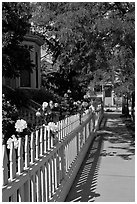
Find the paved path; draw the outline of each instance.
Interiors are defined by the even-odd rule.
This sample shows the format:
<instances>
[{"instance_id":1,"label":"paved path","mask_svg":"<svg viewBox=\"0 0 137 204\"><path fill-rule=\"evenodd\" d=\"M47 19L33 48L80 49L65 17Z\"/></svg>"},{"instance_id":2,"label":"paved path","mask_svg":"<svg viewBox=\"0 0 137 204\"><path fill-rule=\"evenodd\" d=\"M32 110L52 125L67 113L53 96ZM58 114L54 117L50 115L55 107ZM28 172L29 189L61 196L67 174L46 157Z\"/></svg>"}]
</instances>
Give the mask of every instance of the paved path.
<instances>
[{"instance_id":1,"label":"paved path","mask_svg":"<svg viewBox=\"0 0 137 204\"><path fill-rule=\"evenodd\" d=\"M126 127L124 122L119 113L106 113L101 125L101 129L97 132L99 133L92 143L84 160L78 173L71 189L67 197L65 202L135 202L135 148L134 141L132 137L134 133L129 131Z\"/></svg>"}]
</instances>

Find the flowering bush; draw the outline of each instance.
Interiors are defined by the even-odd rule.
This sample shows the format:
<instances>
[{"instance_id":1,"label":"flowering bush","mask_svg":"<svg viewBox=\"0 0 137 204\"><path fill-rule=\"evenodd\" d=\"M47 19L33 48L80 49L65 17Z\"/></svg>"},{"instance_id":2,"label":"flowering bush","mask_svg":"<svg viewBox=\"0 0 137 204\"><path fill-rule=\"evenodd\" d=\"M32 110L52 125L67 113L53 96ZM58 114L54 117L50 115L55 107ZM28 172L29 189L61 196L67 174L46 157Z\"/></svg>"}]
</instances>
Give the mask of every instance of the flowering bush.
<instances>
[{"instance_id":1,"label":"flowering bush","mask_svg":"<svg viewBox=\"0 0 137 204\"><path fill-rule=\"evenodd\" d=\"M15 140L16 139L14 138L19 136L24 138L25 135L30 133L31 130L30 129L27 125L26 121L22 119L18 119L19 117L17 107L15 105L11 104L11 102L6 100L6 98L4 94L2 96L2 134L3 144L6 144L8 140L9 143L11 140Z\"/></svg>"},{"instance_id":2,"label":"flowering bush","mask_svg":"<svg viewBox=\"0 0 137 204\"><path fill-rule=\"evenodd\" d=\"M14 125L16 120L17 120L18 116L18 111L15 105L11 104L11 102L6 100L4 93L2 96L2 131L3 139L3 143L7 143L5 142L7 141L9 137L15 133L15 129Z\"/></svg>"},{"instance_id":3,"label":"flowering bush","mask_svg":"<svg viewBox=\"0 0 137 204\"><path fill-rule=\"evenodd\" d=\"M15 124L15 126L14 126L16 130L16 134L18 135L14 136L16 135L12 135L7 141L7 148L10 149L11 147L11 143L14 142L14 148L17 149L18 147L19 142L18 141L17 137L21 137L24 130L27 129L27 125L26 121L22 119L18 119ZM24 135L25 137L25 134Z\"/></svg>"},{"instance_id":4,"label":"flowering bush","mask_svg":"<svg viewBox=\"0 0 137 204\"><path fill-rule=\"evenodd\" d=\"M43 121L43 124L47 124L46 125L50 122L58 122L56 121L57 119L57 115L59 115L59 107L58 103L53 103L53 101L48 102L50 103L44 102L43 102L42 106L38 110L36 113L37 118L38 117L41 117Z\"/></svg>"},{"instance_id":5,"label":"flowering bush","mask_svg":"<svg viewBox=\"0 0 137 204\"><path fill-rule=\"evenodd\" d=\"M61 119L67 115L67 116L73 114L74 107L73 102L74 102L72 97L71 96L71 90L67 90L67 93L64 94L64 97L62 101L61 102L61 116L62 118Z\"/></svg>"}]
</instances>

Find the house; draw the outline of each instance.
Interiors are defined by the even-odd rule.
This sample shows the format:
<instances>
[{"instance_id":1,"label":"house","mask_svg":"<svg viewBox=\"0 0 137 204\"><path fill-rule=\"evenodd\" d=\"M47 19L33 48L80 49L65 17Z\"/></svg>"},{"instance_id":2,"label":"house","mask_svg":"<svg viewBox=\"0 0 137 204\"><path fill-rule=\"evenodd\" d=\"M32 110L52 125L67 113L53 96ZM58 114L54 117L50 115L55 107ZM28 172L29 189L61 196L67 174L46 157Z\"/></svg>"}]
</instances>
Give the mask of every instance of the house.
<instances>
[{"instance_id":1,"label":"house","mask_svg":"<svg viewBox=\"0 0 137 204\"><path fill-rule=\"evenodd\" d=\"M105 106L114 106L118 103L120 104L122 103L122 99L121 97L117 97L115 94L114 90L113 89L113 85L110 83L108 83L104 85L103 84L101 85L97 85L94 87L94 91L96 95L96 97L100 97L104 103Z\"/></svg>"},{"instance_id":2,"label":"house","mask_svg":"<svg viewBox=\"0 0 137 204\"><path fill-rule=\"evenodd\" d=\"M95 83L91 81L89 86L88 89L87 95L91 98L93 99L98 98L100 98L106 107L107 106L113 106L114 104L114 96L115 98L114 94L113 87L111 83L108 83L104 85L103 83L97 84L95 84Z\"/></svg>"},{"instance_id":3,"label":"house","mask_svg":"<svg viewBox=\"0 0 137 204\"><path fill-rule=\"evenodd\" d=\"M30 59L31 57L32 62L35 66L35 68L31 74L28 70L24 70L20 73L20 77L17 77L12 79L3 77L2 81L3 85L9 86L14 89L16 88L35 89L40 89L41 85L41 73L40 69L41 67L40 63L41 53L41 46L42 46L44 42L42 38L39 36L35 34L30 32L30 33L25 36L24 39L23 44L28 47L31 48L30 55Z\"/></svg>"}]
</instances>

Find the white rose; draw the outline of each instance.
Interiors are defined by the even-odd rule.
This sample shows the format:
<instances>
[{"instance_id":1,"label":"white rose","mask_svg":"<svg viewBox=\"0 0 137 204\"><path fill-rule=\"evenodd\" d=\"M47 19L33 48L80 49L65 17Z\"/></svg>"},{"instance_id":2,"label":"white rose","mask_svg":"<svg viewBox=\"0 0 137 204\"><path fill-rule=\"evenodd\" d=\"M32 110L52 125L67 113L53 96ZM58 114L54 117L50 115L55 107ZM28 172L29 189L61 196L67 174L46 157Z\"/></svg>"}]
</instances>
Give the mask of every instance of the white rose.
<instances>
[{"instance_id":1,"label":"white rose","mask_svg":"<svg viewBox=\"0 0 137 204\"><path fill-rule=\"evenodd\" d=\"M24 129L27 128L27 124L25 120L21 119L22 120L17 120L15 124L16 131L19 132L23 132Z\"/></svg>"},{"instance_id":2,"label":"white rose","mask_svg":"<svg viewBox=\"0 0 137 204\"><path fill-rule=\"evenodd\" d=\"M53 122L49 122L48 124L48 128L49 127L51 131L56 132L58 131L58 126Z\"/></svg>"}]
</instances>

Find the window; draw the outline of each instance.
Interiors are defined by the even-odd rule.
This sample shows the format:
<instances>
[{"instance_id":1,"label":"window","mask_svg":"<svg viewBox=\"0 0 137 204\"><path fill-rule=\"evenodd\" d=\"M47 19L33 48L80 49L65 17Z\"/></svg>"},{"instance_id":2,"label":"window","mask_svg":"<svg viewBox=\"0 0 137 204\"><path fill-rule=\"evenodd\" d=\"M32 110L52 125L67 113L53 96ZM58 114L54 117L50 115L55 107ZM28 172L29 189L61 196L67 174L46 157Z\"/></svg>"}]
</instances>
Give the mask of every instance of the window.
<instances>
[{"instance_id":1,"label":"window","mask_svg":"<svg viewBox=\"0 0 137 204\"><path fill-rule=\"evenodd\" d=\"M102 92L102 86L100 85L96 85L94 89L95 92Z\"/></svg>"},{"instance_id":2,"label":"window","mask_svg":"<svg viewBox=\"0 0 137 204\"><path fill-rule=\"evenodd\" d=\"M111 97L112 89L112 87L110 86L105 86L105 97Z\"/></svg>"},{"instance_id":3,"label":"window","mask_svg":"<svg viewBox=\"0 0 137 204\"><path fill-rule=\"evenodd\" d=\"M20 86L23 87L31 87L31 77L30 72L26 70L22 70L20 73Z\"/></svg>"},{"instance_id":4,"label":"window","mask_svg":"<svg viewBox=\"0 0 137 204\"><path fill-rule=\"evenodd\" d=\"M36 88L38 88L38 55L36 51L35 55L35 59L36 71Z\"/></svg>"}]
</instances>

